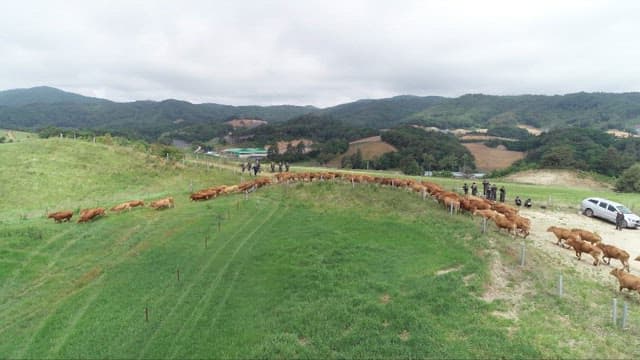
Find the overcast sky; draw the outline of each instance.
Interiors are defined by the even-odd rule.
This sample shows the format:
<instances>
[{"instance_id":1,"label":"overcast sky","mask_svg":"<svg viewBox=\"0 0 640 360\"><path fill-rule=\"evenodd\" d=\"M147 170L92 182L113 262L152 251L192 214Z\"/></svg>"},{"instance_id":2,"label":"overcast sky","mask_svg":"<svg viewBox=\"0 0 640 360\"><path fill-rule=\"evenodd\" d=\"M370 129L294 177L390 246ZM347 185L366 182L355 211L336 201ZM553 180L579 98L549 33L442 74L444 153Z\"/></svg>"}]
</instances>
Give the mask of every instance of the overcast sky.
<instances>
[{"instance_id":1,"label":"overcast sky","mask_svg":"<svg viewBox=\"0 0 640 360\"><path fill-rule=\"evenodd\" d=\"M640 90L640 1L541 1L478 1L424 0L352 1L348 0L246 1L123 1L109 0L57 1L5 0L0 8L0 90L46 85L90 96L102 97L117 101L180 99L196 103L212 102L236 105L257 104L287 104L328 106L364 98L380 98L404 94L454 96L470 93L504 94L562 94L581 91L627 92Z\"/></svg>"}]
</instances>

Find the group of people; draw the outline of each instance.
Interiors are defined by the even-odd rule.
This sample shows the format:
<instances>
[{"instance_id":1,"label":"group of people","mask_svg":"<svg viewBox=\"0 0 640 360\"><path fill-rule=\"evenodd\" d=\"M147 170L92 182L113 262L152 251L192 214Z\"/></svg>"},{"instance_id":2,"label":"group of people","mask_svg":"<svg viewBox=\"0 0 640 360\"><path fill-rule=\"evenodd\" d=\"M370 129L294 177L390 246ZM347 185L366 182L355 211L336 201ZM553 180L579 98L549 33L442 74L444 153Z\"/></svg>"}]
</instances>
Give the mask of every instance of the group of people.
<instances>
[{"instance_id":1,"label":"group of people","mask_svg":"<svg viewBox=\"0 0 640 360\"><path fill-rule=\"evenodd\" d=\"M261 167L260 160L257 158L253 164L249 161L241 163L241 167L243 174L246 170L251 174L252 170L255 177L260 171ZM287 173L290 168L289 162L282 162L282 161L277 164L272 161L270 164L270 169L272 173L275 172L277 166L279 172L283 172L283 168Z\"/></svg>"},{"instance_id":2,"label":"group of people","mask_svg":"<svg viewBox=\"0 0 640 360\"><path fill-rule=\"evenodd\" d=\"M490 184L488 180L484 179L482 183L483 189L483 196L490 200L497 201L499 192L499 202L505 202L506 196L506 191L503 185L499 188L494 184ZM471 195L476 196L478 195L478 187L476 182L472 182L470 188L466 182L462 188L465 195L469 195L469 190L471 190Z\"/></svg>"},{"instance_id":3,"label":"group of people","mask_svg":"<svg viewBox=\"0 0 640 360\"><path fill-rule=\"evenodd\" d=\"M496 184L491 184L486 178L482 182L483 191L482 196L489 200L497 201L501 202L505 202L506 196L506 190L504 186L500 186L499 190ZM472 182L471 187L466 182L462 187L465 195L469 195L469 190L471 190L471 195L478 196L478 186L476 182ZM522 201L518 195L515 199L515 203L518 207L523 205ZM525 207L529 208L532 206L532 202L529 197L524 203Z\"/></svg>"},{"instance_id":4,"label":"group of people","mask_svg":"<svg viewBox=\"0 0 640 360\"><path fill-rule=\"evenodd\" d=\"M529 198L525 200L524 205L525 207L529 208L533 205L532 204L531 198ZM522 201L519 196L516 196L515 200L515 204L519 207L522 206Z\"/></svg>"},{"instance_id":5,"label":"group of people","mask_svg":"<svg viewBox=\"0 0 640 360\"><path fill-rule=\"evenodd\" d=\"M257 159L256 160L252 165L250 161L247 161L246 165L244 162L241 165L242 172L248 171L250 175L253 170L254 176L256 176L260 172L261 164L260 166L260 161L261 160Z\"/></svg>"},{"instance_id":6,"label":"group of people","mask_svg":"<svg viewBox=\"0 0 640 360\"><path fill-rule=\"evenodd\" d=\"M290 166L288 162L284 162L280 161L277 165L278 169L278 172L282 172L284 167L286 172L289 172ZM272 173L275 172L276 165L277 164L272 161L270 164L270 168Z\"/></svg>"}]
</instances>

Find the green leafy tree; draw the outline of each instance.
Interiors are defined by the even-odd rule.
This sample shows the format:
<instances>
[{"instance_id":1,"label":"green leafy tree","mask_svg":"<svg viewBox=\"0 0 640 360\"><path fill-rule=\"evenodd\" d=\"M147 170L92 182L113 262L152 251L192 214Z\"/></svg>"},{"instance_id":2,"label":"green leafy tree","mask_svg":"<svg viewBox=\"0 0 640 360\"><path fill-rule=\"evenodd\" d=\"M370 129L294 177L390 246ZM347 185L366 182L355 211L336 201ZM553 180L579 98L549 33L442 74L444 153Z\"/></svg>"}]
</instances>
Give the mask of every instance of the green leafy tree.
<instances>
[{"instance_id":1,"label":"green leafy tree","mask_svg":"<svg viewBox=\"0 0 640 360\"><path fill-rule=\"evenodd\" d=\"M616 190L623 192L640 192L640 163L636 163L624 171L616 183Z\"/></svg>"},{"instance_id":2,"label":"green leafy tree","mask_svg":"<svg viewBox=\"0 0 640 360\"><path fill-rule=\"evenodd\" d=\"M417 161L412 157L405 157L407 158L403 158L400 162L400 169L404 174L411 175L421 175L422 171Z\"/></svg>"}]
</instances>

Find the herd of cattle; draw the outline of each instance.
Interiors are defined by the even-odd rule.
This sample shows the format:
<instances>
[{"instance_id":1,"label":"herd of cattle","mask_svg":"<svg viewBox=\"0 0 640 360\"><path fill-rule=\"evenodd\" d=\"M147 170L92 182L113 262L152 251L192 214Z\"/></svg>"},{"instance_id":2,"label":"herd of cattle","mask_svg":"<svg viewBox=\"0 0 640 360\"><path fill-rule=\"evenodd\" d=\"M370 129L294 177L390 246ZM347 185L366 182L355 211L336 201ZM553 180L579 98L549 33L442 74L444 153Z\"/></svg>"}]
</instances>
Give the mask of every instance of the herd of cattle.
<instances>
[{"instance_id":1,"label":"herd of cattle","mask_svg":"<svg viewBox=\"0 0 640 360\"><path fill-rule=\"evenodd\" d=\"M273 175L277 183L287 183L299 181L306 182L340 179L354 184L359 183L377 184L399 188L422 194L424 199L428 195L452 212L465 212L494 222L498 230L505 229L508 234L525 238L530 234L531 220L518 214L517 208L481 197L460 194L452 191L447 191L433 182L355 174L332 172L304 172L294 173L286 172ZM640 277L630 274L629 261L629 253L622 249L603 243L600 235L581 229L569 229L553 226L547 229L556 236L558 245L565 247L562 241L570 248L574 248L577 259L581 259L582 253L587 253L593 257L595 267L601 262L610 263L611 259L617 259L623 264L621 269L614 269L610 272L619 280L621 290L625 288L640 292ZM190 201L205 201L224 195L250 192L272 183L271 178L259 178L236 185L221 185L200 190L190 194ZM87 222L105 214L105 208L82 209L78 223ZM133 200L111 207L110 212L118 212L145 205L142 200ZM150 208L161 209L174 207L174 199L170 197L154 201L150 204ZM73 215L73 211L59 211L47 215L57 222L70 221Z\"/></svg>"},{"instance_id":2,"label":"herd of cattle","mask_svg":"<svg viewBox=\"0 0 640 360\"><path fill-rule=\"evenodd\" d=\"M80 217L77 223L83 223L105 215L105 208L97 207L98 208L84 209L79 212ZM119 212L125 210L130 210L135 207L141 206L142 208L145 205L143 200L132 200L116 205L109 210L112 212ZM50 213L46 216L49 218L53 218L56 223L69 222L73 216L73 211L66 210ZM154 201L150 204L150 208L160 209L174 207L174 199L171 197L166 198Z\"/></svg>"},{"instance_id":3,"label":"herd of cattle","mask_svg":"<svg viewBox=\"0 0 640 360\"><path fill-rule=\"evenodd\" d=\"M629 264L630 254L625 250L609 244L605 244L602 239L598 234L581 229L571 229L554 226L550 226L547 230L555 235L557 239L557 245L574 250L578 260L580 260L582 253L588 253L593 259L593 265L596 266L601 262L610 265L611 259L618 259L623 267L611 269L610 274L616 277L619 283L619 292L624 289L635 290L640 294L640 277L630 273L630 268ZM640 256L634 259L640 261ZM628 271L625 274L624 270Z\"/></svg>"}]
</instances>

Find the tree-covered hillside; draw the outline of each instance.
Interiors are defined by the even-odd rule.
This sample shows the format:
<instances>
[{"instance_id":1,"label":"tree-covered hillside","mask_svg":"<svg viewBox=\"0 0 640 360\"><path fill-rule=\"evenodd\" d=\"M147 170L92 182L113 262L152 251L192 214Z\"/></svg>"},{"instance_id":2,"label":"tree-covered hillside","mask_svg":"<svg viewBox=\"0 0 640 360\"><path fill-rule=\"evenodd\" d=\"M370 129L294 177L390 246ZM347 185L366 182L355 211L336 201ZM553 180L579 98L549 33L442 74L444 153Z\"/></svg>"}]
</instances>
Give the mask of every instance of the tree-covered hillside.
<instances>
[{"instance_id":1,"label":"tree-covered hillside","mask_svg":"<svg viewBox=\"0 0 640 360\"><path fill-rule=\"evenodd\" d=\"M176 137L190 141L204 141L226 130L218 125L229 119L238 118L262 119L271 123L282 122L310 113L330 117L349 126L381 129L390 128L406 123L433 126L447 129L483 127L494 128L524 124L548 129L568 127L607 129L616 128L635 132L635 127L640 125L640 93L580 93L554 96L532 95L513 96L465 95L457 98L405 96L399 96L387 99L363 100L323 109L307 106L235 106L215 104L193 104L183 101L174 100L119 103L67 93L53 88L40 88L0 91L0 127L12 129L24 129L33 130L48 126L54 126L72 129L89 129L116 132L153 141L161 137L168 138Z\"/></svg>"},{"instance_id":2,"label":"tree-covered hillside","mask_svg":"<svg viewBox=\"0 0 640 360\"><path fill-rule=\"evenodd\" d=\"M392 127L402 122L410 115L447 100L446 98L434 96L422 97L408 96L398 96L386 99L368 100L361 100L324 109L320 113L328 115L354 126L381 128Z\"/></svg>"},{"instance_id":3,"label":"tree-covered hillside","mask_svg":"<svg viewBox=\"0 0 640 360\"><path fill-rule=\"evenodd\" d=\"M619 139L601 130L576 128L569 128L555 129L536 137L532 136L520 142L509 142L505 141L500 143L510 149L526 152L526 157L513 165L511 169L502 172L508 172L524 168L554 168L575 169L596 172L608 176L620 176L624 170L640 160L640 138L631 138Z\"/></svg>"},{"instance_id":4,"label":"tree-covered hillside","mask_svg":"<svg viewBox=\"0 0 640 360\"><path fill-rule=\"evenodd\" d=\"M20 106L32 104L45 104L68 103L80 104L110 102L107 100L84 96L60 90L55 88L43 86L27 89L15 89L3 91L0 91L0 106Z\"/></svg>"},{"instance_id":5,"label":"tree-covered hillside","mask_svg":"<svg viewBox=\"0 0 640 360\"><path fill-rule=\"evenodd\" d=\"M213 104L192 104L188 102L175 100L156 101L140 101L125 103L119 103L98 99L88 98L50 88L34 88L19 91L15 90L0 92L0 128L33 130L49 126L73 129L91 129L116 132L151 141L155 141L164 134L178 131L184 140L193 141L207 141L203 138L203 133L198 125L207 124L215 125L234 118L243 118L260 119L272 122L285 121L293 117L308 113L316 109L312 107L282 105L274 106L236 106Z\"/></svg>"},{"instance_id":6,"label":"tree-covered hillside","mask_svg":"<svg viewBox=\"0 0 640 360\"><path fill-rule=\"evenodd\" d=\"M591 127L602 129L619 128L633 131L635 126L640 124L640 93L623 93L619 94L605 93L577 93L559 96L526 95L516 96L492 96L479 94L467 95L441 102L408 117L407 121L419 123L425 125L447 128L466 127L487 127L501 125L525 124L543 128L550 128L572 126L584 128Z\"/></svg>"}]
</instances>

